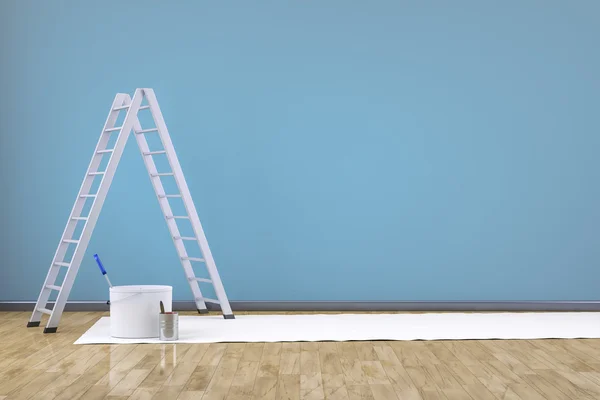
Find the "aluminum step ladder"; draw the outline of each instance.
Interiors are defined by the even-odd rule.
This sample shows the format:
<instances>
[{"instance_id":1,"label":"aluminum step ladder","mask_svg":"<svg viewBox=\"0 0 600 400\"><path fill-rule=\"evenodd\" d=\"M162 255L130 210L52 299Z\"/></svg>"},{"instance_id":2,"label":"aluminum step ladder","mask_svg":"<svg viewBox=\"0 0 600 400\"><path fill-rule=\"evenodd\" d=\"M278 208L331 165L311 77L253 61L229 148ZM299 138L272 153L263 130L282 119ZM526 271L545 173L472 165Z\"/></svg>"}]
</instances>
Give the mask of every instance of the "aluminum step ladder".
<instances>
[{"instance_id":1,"label":"aluminum step ladder","mask_svg":"<svg viewBox=\"0 0 600 400\"><path fill-rule=\"evenodd\" d=\"M43 314L48 314L49 318L43 333L56 333L60 319L104 202L129 136L133 129L139 148L186 276L193 294L198 312L203 313L209 312L205 303L219 304L225 319L234 319L233 314L184 176L155 95L153 89L137 88L132 99L128 94L118 93L114 100L55 254L33 312L27 326L32 327L39 326ZM138 118L138 111L148 109L154 122L155 127L143 129ZM150 151L145 134L158 134L163 147L161 151ZM171 171L159 173L153 157L159 154L166 155ZM173 176L179 193L166 193L161 180L162 176ZM185 207L186 215L174 215L168 199L181 198ZM196 241L203 257L189 257L183 241ZM178 219L190 221L194 237L181 236L177 223ZM206 298L202 294L198 283L210 283L214 288L217 299ZM196 278L192 263L204 264L211 279ZM53 308L49 308L49 297L54 290L58 292ZM104 156L110 157L104 171L98 171ZM83 227L78 238L73 237L79 222L83 221ZM118 135L113 148L106 148L112 135ZM126 114L121 126L115 126L119 116L123 110ZM62 283L56 283L61 269L67 269ZM90 193L94 183L97 178L101 179L96 193ZM87 215L82 215L86 203L90 198L92 202ZM66 256L72 253L69 261ZM142 105L145 98L147 105Z\"/></svg>"}]
</instances>

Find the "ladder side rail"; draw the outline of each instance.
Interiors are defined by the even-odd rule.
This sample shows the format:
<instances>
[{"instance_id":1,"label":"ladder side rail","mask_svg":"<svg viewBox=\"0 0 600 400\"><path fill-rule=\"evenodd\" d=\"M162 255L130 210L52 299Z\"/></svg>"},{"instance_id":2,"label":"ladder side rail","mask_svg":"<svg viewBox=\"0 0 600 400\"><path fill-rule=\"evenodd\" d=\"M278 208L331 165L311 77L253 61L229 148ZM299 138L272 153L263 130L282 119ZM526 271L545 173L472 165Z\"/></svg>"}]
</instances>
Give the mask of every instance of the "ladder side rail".
<instances>
[{"instance_id":1,"label":"ladder side rail","mask_svg":"<svg viewBox=\"0 0 600 400\"><path fill-rule=\"evenodd\" d=\"M52 291L45 286L54 284L60 269L53 263L62 262L69 244L63 242L63 240L71 238L77 225L72 219L74 217L79 217L86 202L79 196L90 191L93 180L89 179L88 173L93 170L97 169L101 161L101 157L98 157L97 152L106 148L109 138L105 133L106 129L113 128L119 114L112 112L114 108L122 106L129 96L125 94L120 93L115 96L90 162L87 169L82 183L62 234L59 243L43 285L39 296L29 321L28 326L39 326L43 312L38 311L39 308L45 308Z\"/></svg>"},{"instance_id":2,"label":"ladder side rail","mask_svg":"<svg viewBox=\"0 0 600 400\"><path fill-rule=\"evenodd\" d=\"M54 307L47 324L45 331L50 332L56 331L60 319L79 268L106 197L130 133L137 118L137 112L143 99L141 95L136 96L130 101L129 95L126 95L126 100L129 104L129 108L125 117L112 153L88 216L71 263L60 290Z\"/></svg>"},{"instance_id":3,"label":"ladder side rail","mask_svg":"<svg viewBox=\"0 0 600 400\"><path fill-rule=\"evenodd\" d=\"M227 318L233 318L233 314L223 285L199 218L176 153L155 95L153 90L145 87L143 90L151 110L154 121L157 128L170 165L189 217L200 248L206 263L206 267L213 283L214 289L219 301L223 315Z\"/></svg>"}]
</instances>

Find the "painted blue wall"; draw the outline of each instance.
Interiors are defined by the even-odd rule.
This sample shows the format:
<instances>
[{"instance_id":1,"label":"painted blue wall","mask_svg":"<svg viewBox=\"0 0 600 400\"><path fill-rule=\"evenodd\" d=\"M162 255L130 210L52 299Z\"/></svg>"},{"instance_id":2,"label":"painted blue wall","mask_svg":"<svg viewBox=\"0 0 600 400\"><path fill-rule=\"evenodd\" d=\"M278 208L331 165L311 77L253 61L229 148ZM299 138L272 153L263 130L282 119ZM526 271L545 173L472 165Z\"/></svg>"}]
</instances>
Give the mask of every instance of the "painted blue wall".
<instances>
[{"instance_id":1,"label":"painted blue wall","mask_svg":"<svg viewBox=\"0 0 600 400\"><path fill-rule=\"evenodd\" d=\"M231 300L588 300L600 298L600 1L446 2L418 1L236 2L159 1L45 2L6 0L0 2L0 111L2 243L0 300L35 300L40 288L115 92L154 87ZM172 284L176 299L192 299L137 148L132 138L120 165L72 293L73 300L105 300L108 293L91 255L100 252L114 284Z\"/></svg>"}]
</instances>

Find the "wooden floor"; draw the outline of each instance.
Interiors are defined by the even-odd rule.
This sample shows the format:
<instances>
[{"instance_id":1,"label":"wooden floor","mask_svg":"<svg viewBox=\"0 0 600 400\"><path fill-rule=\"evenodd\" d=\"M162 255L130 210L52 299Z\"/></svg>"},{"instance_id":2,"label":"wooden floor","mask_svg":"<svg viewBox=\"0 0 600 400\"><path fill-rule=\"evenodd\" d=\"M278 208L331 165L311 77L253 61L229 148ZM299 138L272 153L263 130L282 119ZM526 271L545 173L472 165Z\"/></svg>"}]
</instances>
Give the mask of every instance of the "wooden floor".
<instances>
[{"instance_id":1,"label":"wooden floor","mask_svg":"<svg viewBox=\"0 0 600 400\"><path fill-rule=\"evenodd\" d=\"M524 340L514 341L350 342L225 344L129 345L72 345L103 313L64 313L58 334L42 335L42 328L25 328L29 313L0 313L0 399L206 399L466 399L479 400L496 399L519 400L554 399L600 399L600 340Z\"/></svg>"}]
</instances>

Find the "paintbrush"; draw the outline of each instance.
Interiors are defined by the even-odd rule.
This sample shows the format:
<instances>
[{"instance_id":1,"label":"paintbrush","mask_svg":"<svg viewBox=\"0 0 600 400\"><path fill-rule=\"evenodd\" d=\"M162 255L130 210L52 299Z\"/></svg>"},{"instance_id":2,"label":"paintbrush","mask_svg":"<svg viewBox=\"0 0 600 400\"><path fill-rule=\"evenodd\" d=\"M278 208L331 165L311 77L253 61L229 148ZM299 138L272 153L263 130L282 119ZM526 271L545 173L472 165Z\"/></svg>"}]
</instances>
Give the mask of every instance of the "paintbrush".
<instances>
[{"instance_id":1,"label":"paintbrush","mask_svg":"<svg viewBox=\"0 0 600 400\"><path fill-rule=\"evenodd\" d=\"M162 301L160 301L160 308L161 314L165 314L164 306Z\"/></svg>"}]
</instances>

